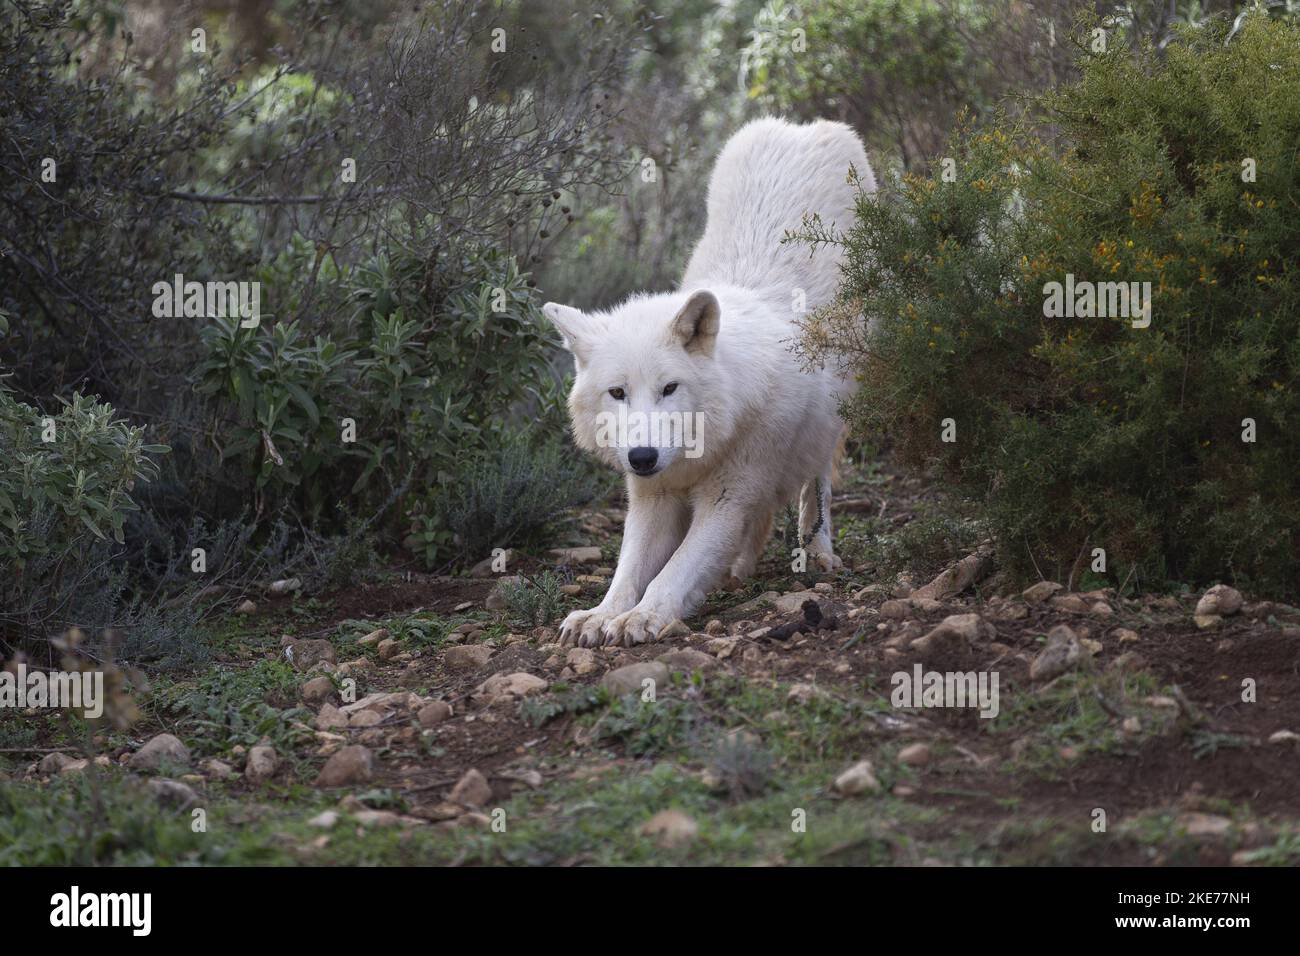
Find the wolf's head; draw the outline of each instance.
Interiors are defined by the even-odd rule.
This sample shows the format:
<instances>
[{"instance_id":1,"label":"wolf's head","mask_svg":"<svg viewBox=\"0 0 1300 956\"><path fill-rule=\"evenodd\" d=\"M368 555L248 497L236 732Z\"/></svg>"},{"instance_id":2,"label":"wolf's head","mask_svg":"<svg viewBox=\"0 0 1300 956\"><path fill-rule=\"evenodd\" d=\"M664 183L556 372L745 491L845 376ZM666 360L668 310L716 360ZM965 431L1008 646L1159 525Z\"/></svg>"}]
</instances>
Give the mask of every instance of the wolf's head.
<instances>
[{"instance_id":1,"label":"wolf's head","mask_svg":"<svg viewBox=\"0 0 1300 956\"><path fill-rule=\"evenodd\" d=\"M721 319L719 300L710 291L635 297L606 313L584 313L569 306L547 303L542 310L562 334L565 346L575 357L575 382L568 401L576 443L620 471L643 478L664 474L681 462L699 459L728 437L722 433L727 418L719 412L725 399L726 380L716 368L715 355Z\"/></svg>"}]
</instances>

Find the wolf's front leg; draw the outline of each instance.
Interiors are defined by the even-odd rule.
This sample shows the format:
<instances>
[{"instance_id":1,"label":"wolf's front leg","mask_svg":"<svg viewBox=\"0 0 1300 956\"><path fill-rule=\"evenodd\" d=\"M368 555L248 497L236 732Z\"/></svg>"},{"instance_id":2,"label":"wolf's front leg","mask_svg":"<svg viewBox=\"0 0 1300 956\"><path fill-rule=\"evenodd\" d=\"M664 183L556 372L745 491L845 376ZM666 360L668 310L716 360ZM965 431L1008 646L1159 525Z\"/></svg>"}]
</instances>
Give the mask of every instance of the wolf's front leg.
<instances>
[{"instance_id":1,"label":"wolf's front leg","mask_svg":"<svg viewBox=\"0 0 1300 956\"><path fill-rule=\"evenodd\" d=\"M659 494L658 496L630 497L623 539L614 576L603 600L594 609L570 612L560 628L561 644L592 647L600 644L600 628L609 620L635 606L645 592L648 585L665 565L684 537L689 517L685 502L679 498Z\"/></svg>"},{"instance_id":2,"label":"wolf's front leg","mask_svg":"<svg viewBox=\"0 0 1300 956\"><path fill-rule=\"evenodd\" d=\"M627 646L652 640L664 627L675 619L688 617L702 604L711 589L718 584L736 557L745 539L745 516L752 511L737 502L725 502L704 506L699 505L683 542L648 587L637 605L607 622L603 629L603 640L609 644L621 643Z\"/></svg>"}]
</instances>

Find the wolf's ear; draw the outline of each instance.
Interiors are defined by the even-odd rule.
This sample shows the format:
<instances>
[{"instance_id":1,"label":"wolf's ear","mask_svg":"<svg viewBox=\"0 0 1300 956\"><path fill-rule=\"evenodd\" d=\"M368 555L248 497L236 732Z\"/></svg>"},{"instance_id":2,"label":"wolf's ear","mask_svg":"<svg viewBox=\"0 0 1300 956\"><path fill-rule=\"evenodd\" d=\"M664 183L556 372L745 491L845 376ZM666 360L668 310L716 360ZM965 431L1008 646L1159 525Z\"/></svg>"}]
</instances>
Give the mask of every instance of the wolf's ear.
<instances>
[{"instance_id":1,"label":"wolf's ear","mask_svg":"<svg viewBox=\"0 0 1300 956\"><path fill-rule=\"evenodd\" d=\"M671 334L688 352L708 357L712 355L720 325L720 308L717 298L710 292L703 290L693 293L672 321Z\"/></svg>"},{"instance_id":2,"label":"wolf's ear","mask_svg":"<svg viewBox=\"0 0 1300 956\"><path fill-rule=\"evenodd\" d=\"M569 306L548 302L542 308L543 313L555 326L562 336L564 347L571 352L579 363L585 362L589 356L595 332L592 320L579 310Z\"/></svg>"}]
</instances>

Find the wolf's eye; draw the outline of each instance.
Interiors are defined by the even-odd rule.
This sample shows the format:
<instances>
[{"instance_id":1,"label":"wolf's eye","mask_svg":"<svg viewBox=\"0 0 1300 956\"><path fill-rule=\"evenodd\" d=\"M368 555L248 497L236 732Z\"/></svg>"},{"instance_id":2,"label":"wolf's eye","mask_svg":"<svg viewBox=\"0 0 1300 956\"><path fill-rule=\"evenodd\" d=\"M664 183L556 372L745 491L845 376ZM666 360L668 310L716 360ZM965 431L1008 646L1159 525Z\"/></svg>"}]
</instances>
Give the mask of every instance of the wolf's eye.
<instances>
[{"instance_id":1,"label":"wolf's eye","mask_svg":"<svg viewBox=\"0 0 1300 956\"><path fill-rule=\"evenodd\" d=\"M676 383L670 383L664 387L662 394L666 397L672 395L678 387Z\"/></svg>"},{"instance_id":2,"label":"wolf's eye","mask_svg":"<svg viewBox=\"0 0 1300 956\"><path fill-rule=\"evenodd\" d=\"M623 388L616 387L608 390L610 395L617 400L621 400L626 396Z\"/></svg>"}]
</instances>

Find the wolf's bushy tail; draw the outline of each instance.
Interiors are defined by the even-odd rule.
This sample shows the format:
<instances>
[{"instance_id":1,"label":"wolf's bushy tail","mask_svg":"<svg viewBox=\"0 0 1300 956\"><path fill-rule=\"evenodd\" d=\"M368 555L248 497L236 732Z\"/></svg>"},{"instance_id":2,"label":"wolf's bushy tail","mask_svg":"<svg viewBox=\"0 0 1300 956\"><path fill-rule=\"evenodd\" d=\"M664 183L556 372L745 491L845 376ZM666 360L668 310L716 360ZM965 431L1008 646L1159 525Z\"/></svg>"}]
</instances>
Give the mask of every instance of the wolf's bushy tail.
<instances>
[{"instance_id":1,"label":"wolf's bushy tail","mask_svg":"<svg viewBox=\"0 0 1300 956\"><path fill-rule=\"evenodd\" d=\"M825 120L799 126L774 117L752 121L731 137L719 156L709 184L706 230L687 267L682 287L702 287L712 283L725 283L786 296L793 287L803 289L811 309L832 299L838 280L839 250L823 248L811 256L806 244L780 242L786 232L799 229L806 214L817 214L825 225L844 230L851 225L856 190L848 181L849 166L856 168L863 189L874 190L875 180L860 138L846 125Z\"/></svg>"}]
</instances>

